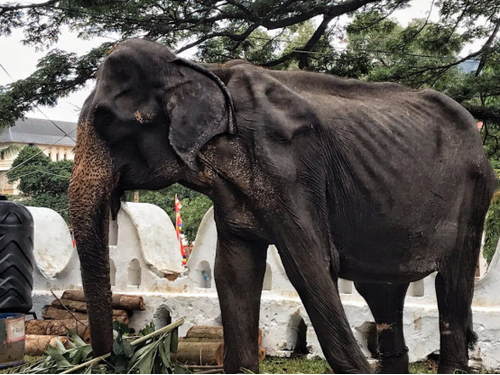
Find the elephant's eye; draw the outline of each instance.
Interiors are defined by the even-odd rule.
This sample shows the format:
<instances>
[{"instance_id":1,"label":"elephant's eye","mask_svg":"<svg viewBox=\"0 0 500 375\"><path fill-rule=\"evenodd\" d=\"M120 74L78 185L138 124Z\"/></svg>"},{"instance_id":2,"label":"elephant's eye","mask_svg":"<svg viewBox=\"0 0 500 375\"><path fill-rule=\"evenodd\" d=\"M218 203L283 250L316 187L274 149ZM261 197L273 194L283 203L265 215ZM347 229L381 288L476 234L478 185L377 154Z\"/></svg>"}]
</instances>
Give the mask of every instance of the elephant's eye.
<instances>
[{"instance_id":1,"label":"elephant's eye","mask_svg":"<svg viewBox=\"0 0 500 375\"><path fill-rule=\"evenodd\" d=\"M114 115L113 114L107 107L100 106L96 108L95 113L95 120L94 120L96 128L100 128L111 125L114 119Z\"/></svg>"}]
</instances>

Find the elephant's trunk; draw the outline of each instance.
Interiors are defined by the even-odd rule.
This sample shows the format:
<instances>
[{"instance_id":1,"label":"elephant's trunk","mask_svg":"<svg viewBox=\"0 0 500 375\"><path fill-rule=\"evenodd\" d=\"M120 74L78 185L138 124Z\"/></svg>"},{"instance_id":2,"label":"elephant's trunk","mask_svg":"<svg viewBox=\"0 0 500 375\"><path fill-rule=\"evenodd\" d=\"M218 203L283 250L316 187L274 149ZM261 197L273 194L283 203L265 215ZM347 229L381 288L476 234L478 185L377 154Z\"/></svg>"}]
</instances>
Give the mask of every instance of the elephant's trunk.
<instances>
[{"instance_id":1,"label":"elephant's trunk","mask_svg":"<svg viewBox=\"0 0 500 375\"><path fill-rule=\"evenodd\" d=\"M108 148L95 132L94 127L89 123L83 122L79 124L77 144L75 150L75 163L69 188L70 214L71 221L81 265L81 272L84 291L87 300L92 346L95 355L106 354L112 350L112 318L108 239L109 202L114 183L112 163Z\"/></svg>"}]
</instances>

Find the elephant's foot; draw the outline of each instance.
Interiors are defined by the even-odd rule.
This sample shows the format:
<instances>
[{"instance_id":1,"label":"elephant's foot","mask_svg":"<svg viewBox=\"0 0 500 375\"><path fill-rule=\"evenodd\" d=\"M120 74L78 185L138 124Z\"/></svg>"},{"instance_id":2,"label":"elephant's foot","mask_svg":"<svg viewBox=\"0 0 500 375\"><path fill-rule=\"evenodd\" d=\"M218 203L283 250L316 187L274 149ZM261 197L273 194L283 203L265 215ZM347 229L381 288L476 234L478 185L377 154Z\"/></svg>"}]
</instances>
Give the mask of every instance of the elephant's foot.
<instances>
[{"instance_id":1,"label":"elephant's foot","mask_svg":"<svg viewBox=\"0 0 500 375\"><path fill-rule=\"evenodd\" d=\"M260 373L259 364L257 363L247 363L245 364L240 364L238 365L234 364L230 364L226 366L226 364L224 364L224 373L229 374L247 373L256 374Z\"/></svg>"},{"instance_id":2,"label":"elephant's foot","mask_svg":"<svg viewBox=\"0 0 500 375\"><path fill-rule=\"evenodd\" d=\"M406 352L396 356L386 356L381 358L378 365L377 369L377 373L382 373L391 374L398 373L402 374L409 373L409 369L408 367L409 361L407 352Z\"/></svg>"},{"instance_id":3,"label":"elephant's foot","mask_svg":"<svg viewBox=\"0 0 500 375\"><path fill-rule=\"evenodd\" d=\"M467 364L454 363L446 362L440 362L439 365L438 369L438 373L449 374L465 374L470 373L470 370Z\"/></svg>"}]
</instances>

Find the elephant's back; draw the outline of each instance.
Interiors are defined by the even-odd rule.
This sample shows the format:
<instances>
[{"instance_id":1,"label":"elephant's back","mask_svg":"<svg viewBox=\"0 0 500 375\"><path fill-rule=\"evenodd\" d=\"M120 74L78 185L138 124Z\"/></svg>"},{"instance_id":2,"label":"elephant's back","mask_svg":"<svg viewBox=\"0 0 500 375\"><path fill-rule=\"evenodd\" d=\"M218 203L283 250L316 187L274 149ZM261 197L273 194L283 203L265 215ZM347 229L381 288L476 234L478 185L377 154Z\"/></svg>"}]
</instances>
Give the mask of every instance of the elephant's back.
<instances>
[{"instance_id":1,"label":"elephant's back","mask_svg":"<svg viewBox=\"0 0 500 375\"><path fill-rule=\"evenodd\" d=\"M490 170L473 117L462 107L451 99L432 90L393 93L386 97L356 98L330 98L328 107L321 106L317 110L320 115L322 129L328 136L323 140L334 144L333 149L336 156L344 161L343 166L361 175L363 171L374 178L378 175L387 184L398 181L402 184L413 183L414 178L441 181L446 174L454 171L456 176L475 168L478 173L482 167L486 175ZM369 184L368 179L359 177L364 182Z\"/></svg>"}]
</instances>

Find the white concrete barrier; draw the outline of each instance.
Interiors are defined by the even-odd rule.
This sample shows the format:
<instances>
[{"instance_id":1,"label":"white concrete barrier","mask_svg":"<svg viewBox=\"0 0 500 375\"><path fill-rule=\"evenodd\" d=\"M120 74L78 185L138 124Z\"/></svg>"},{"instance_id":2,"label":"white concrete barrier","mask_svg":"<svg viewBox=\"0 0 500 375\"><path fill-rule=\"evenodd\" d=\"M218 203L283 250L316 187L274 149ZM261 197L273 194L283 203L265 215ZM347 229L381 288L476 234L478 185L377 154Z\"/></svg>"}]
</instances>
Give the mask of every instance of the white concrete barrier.
<instances>
[{"instance_id":1,"label":"white concrete barrier","mask_svg":"<svg viewBox=\"0 0 500 375\"><path fill-rule=\"evenodd\" d=\"M129 291L133 292L142 291L166 291L174 284L168 278L176 277L185 271L177 240L175 230L169 217L160 207L151 204L126 202L122 204L122 208L119 212L116 221L110 221L110 261L112 289L117 292Z\"/></svg>"},{"instance_id":2,"label":"white concrete barrier","mask_svg":"<svg viewBox=\"0 0 500 375\"><path fill-rule=\"evenodd\" d=\"M81 287L80 270L78 258L74 250L72 238L68 226L62 217L55 211L49 208L31 207L27 207L33 217L34 223L34 254L36 265L34 272L34 290L43 292L52 289L58 289L63 284L69 287Z\"/></svg>"},{"instance_id":3,"label":"white concrete barrier","mask_svg":"<svg viewBox=\"0 0 500 375\"><path fill-rule=\"evenodd\" d=\"M181 335L194 324L222 324L213 274L217 235L212 208L207 212L201 223L196 239L196 245L185 269L181 264L181 255L172 222L163 210L153 204L124 203L116 221L110 223L110 260L112 289L116 292L144 295L147 311L133 313L130 324L136 328L141 328L151 320L160 325L182 316L187 319L181 330ZM311 356L322 355L320 347L312 326L296 292L288 280L276 248L269 246L260 317L260 324L264 332L263 343L270 355L286 356L306 344ZM56 212L43 208L29 208L35 219L35 257L39 270L35 276L35 311L52 299L51 289L57 292L81 286L78 258L72 246L69 231L62 218ZM482 361L487 369L500 369L500 245L485 276L477 282L473 307L474 327L480 337L473 357ZM404 329L411 361L420 360L439 348L438 312L434 288L435 273L410 285L405 304ZM373 334L373 318L367 305L349 280L339 280L339 289L346 313L355 336L366 355L370 357L368 346Z\"/></svg>"}]
</instances>

